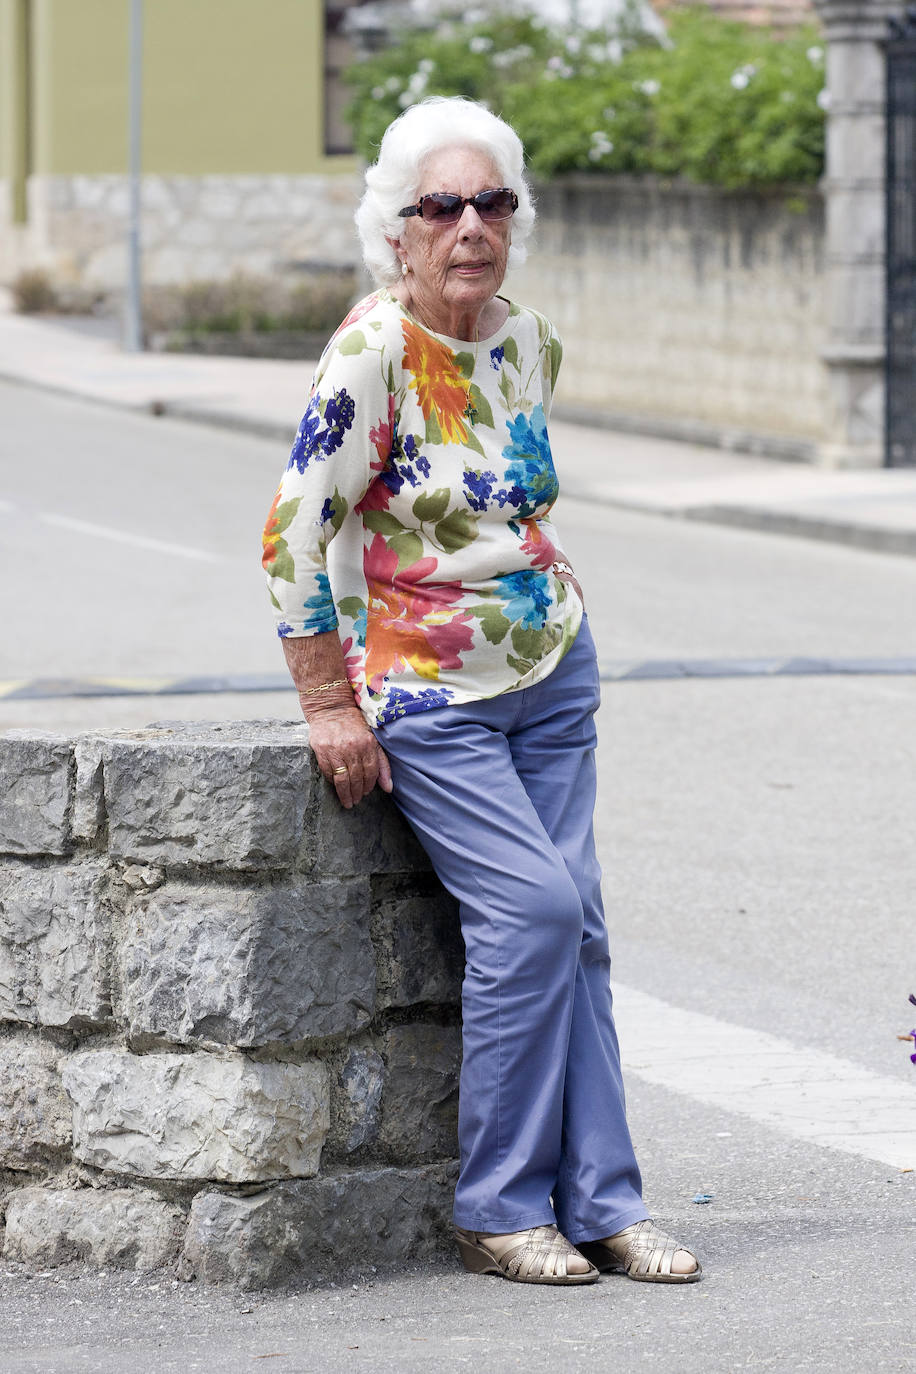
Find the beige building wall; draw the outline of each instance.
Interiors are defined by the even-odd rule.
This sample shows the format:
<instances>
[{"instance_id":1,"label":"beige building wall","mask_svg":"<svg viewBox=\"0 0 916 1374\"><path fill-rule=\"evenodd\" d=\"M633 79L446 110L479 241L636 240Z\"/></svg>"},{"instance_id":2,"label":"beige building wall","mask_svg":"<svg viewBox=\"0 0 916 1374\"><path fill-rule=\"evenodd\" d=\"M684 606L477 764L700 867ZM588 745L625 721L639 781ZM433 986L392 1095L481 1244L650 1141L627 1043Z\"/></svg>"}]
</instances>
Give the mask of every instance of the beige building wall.
<instances>
[{"instance_id":1,"label":"beige building wall","mask_svg":"<svg viewBox=\"0 0 916 1374\"><path fill-rule=\"evenodd\" d=\"M148 284L227 276L238 271L274 275L319 265L352 265L355 254L352 224L356 159L324 153L324 0L145 0L143 47L143 181L144 275ZM41 266L62 281L117 292L124 281L128 102L128 0L0 0L0 283L26 267Z\"/></svg>"},{"instance_id":2,"label":"beige building wall","mask_svg":"<svg viewBox=\"0 0 916 1374\"><path fill-rule=\"evenodd\" d=\"M320 0L146 0L144 7L144 80L143 165L146 172L165 174L256 174L320 172L339 164L324 157L322 120L323 8ZM43 175L121 173L126 167L128 0L31 0L35 94L34 169ZM2 0L8 12L18 0Z\"/></svg>"}]
</instances>

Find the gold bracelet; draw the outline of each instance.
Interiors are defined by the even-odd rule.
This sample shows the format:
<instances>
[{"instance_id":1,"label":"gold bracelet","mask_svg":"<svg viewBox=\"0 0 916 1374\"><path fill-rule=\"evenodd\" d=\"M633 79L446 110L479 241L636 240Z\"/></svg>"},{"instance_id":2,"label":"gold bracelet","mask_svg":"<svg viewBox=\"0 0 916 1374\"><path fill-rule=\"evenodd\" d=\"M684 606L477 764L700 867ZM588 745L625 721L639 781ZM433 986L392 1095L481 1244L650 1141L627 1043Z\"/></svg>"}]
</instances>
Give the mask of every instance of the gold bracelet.
<instances>
[{"instance_id":1,"label":"gold bracelet","mask_svg":"<svg viewBox=\"0 0 916 1374\"><path fill-rule=\"evenodd\" d=\"M349 679L340 679L324 683L312 688L300 690L298 696L306 696L327 691L344 686L349 686Z\"/></svg>"}]
</instances>

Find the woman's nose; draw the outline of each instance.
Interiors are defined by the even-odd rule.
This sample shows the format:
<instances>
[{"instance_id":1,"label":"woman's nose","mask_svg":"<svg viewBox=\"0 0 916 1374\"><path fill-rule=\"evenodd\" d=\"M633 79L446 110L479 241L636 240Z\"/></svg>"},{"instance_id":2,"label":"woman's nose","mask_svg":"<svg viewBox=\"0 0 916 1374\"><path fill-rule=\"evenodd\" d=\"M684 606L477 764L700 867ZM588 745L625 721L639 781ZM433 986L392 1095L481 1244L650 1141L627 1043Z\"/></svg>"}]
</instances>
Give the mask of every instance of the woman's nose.
<instances>
[{"instance_id":1,"label":"woman's nose","mask_svg":"<svg viewBox=\"0 0 916 1374\"><path fill-rule=\"evenodd\" d=\"M459 224L459 234L462 239L484 237L484 224L474 207L470 203L465 205Z\"/></svg>"}]
</instances>

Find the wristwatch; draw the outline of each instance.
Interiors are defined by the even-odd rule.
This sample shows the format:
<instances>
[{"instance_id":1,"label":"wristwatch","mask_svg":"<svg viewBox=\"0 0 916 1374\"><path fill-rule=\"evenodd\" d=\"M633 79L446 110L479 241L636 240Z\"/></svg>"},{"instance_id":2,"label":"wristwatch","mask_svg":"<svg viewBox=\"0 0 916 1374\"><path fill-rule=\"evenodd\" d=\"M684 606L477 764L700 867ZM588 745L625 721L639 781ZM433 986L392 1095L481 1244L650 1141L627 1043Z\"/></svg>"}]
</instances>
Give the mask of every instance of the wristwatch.
<instances>
[{"instance_id":1,"label":"wristwatch","mask_svg":"<svg viewBox=\"0 0 916 1374\"><path fill-rule=\"evenodd\" d=\"M564 574L575 577L574 569L565 561L556 561L552 566L552 571L559 576Z\"/></svg>"}]
</instances>

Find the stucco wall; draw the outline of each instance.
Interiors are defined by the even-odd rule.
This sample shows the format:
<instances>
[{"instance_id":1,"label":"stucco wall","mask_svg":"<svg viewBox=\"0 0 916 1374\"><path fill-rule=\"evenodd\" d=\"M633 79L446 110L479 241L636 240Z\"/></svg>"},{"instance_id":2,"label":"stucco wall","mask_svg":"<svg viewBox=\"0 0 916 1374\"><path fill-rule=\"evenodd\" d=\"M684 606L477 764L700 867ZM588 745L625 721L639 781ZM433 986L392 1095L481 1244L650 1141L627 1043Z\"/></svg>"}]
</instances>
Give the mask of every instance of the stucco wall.
<instances>
[{"instance_id":1,"label":"stucco wall","mask_svg":"<svg viewBox=\"0 0 916 1374\"><path fill-rule=\"evenodd\" d=\"M564 338L565 354L555 404L571 416L584 411L629 426L710 440L742 443L791 457L811 457L827 429L827 376L820 358L826 327L823 251L824 205L818 192L729 193L710 188L644 178L567 177L538 189L538 225L529 263L509 280L511 294L551 316Z\"/></svg>"},{"instance_id":2,"label":"stucco wall","mask_svg":"<svg viewBox=\"0 0 916 1374\"><path fill-rule=\"evenodd\" d=\"M245 0L157 0L144 6L143 65L143 165L147 171L161 173L301 173L325 170L322 121L323 19L322 0L276 0L256 5ZM117 0L33 0L32 45L35 90L33 166L38 173L91 175L118 172L126 166L127 146L128 4Z\"/></svg>"}]
</instances>

